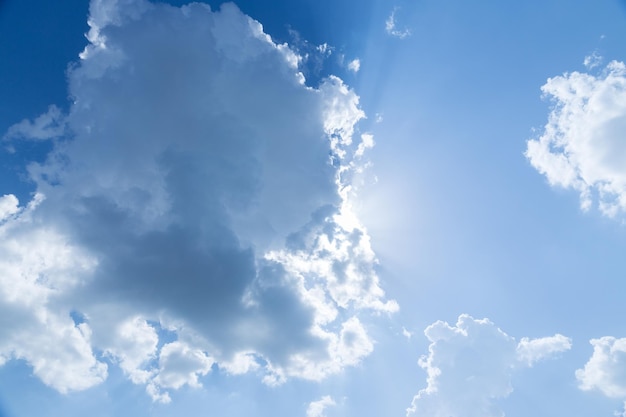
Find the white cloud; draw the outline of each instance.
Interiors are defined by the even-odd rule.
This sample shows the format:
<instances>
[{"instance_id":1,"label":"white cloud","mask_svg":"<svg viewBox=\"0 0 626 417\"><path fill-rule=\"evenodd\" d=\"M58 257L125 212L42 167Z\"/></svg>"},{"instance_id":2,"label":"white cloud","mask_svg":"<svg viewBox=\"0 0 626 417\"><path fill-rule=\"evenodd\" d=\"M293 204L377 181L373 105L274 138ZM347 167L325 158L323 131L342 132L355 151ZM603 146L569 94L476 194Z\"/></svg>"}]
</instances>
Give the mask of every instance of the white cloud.
<instances>
[{"instance_id":1,"label":"white cloud","mask_svg":"<svg viewBox=\"0 0 626 417\"><path fill-rule=\"evenodd\" d=\"M17 198L11 194L7 194L9 195L4 195L0 197L0 222L6 219L15 214L19 211L19 202Z\"/></svg>"},{"instance_id":2,"label":"white cloud","mask_svg":"<svg viewBox=\"0 0 626 417\"><path fill-rule=\"evenodd\" d=\"M525 338L518 343L487 319L477 320L468 315L460 315L456 324L452 326L445 322L439 321L426 328L425 335L431 343L429 347L429 354L420 358L419 364L427 372L427 387L419 391L407 412L407 416L413 415L421 417L480 417L503 416L503 412L493 403L498 399L506 397L512 392L511 377L515 370L526 366L530 366L536 361L569 349L571 345L570 340L560 335L546 338L530 340Z\"/></svg>"},{"instance_id":3,"label":"white cloud","mask_svg":"<svg viewBox=\"0 0 626 417\"><path fill-rule=\"evenodd\" d=\"M575 374L578 381L580 389L586 391L598 391L607 397L623 400L623 411L614 413L613 415L626 416L626 338L617 338L609 336L605 336L598 339L591 339L590 342L593 347L593 354L585 365L583 369L578 369Z\"/></svg>"},{"instance_id":4,"label":"white cloud","mask_svg":"<svg viewBox=\"0 0 626 417\"><path fill-rule=\"evenodd\" d=\"M571 340L563 335L557 334L553 336L535 339L530 339L526 337L521 339L517 347L517 356L518 360L523 362L530 366L543 359L553 356L554 354L569 350L571 347Z\"/></svg>"},{"instance_id":5,"label":"white cloud","mask_svg":"<svg viewBox=\"0 0 626 417\"><path fill-rule=\"evenodd\" d=\"M201 380L214 366L230 375L257 371L268 384L279 383L290 377L318 380L359 362L374 349L362 318L368 313L391 313L398 309L397 302L386 299L375 270L377 263L367 232L351 210L352 176L361 166L364 151L374 144L371 135L359 135L357 124L364 117L357 95L337 77L327 78L317 89L304 85L298 56L286 45L276 45L258 23L227 2L217 12L198 2L180 8L138 0L93 0L90 9L90 42L68 74L69 94L73 100L67 115L57 115L67 135L57 142L45 163L29 165L29 174L37 186L38 196L23 211L11 195L0 198L0 310L14 313L16 326L3 329L1 358L25 357L44 382L62 391L85 388L106 379L106 366L96 351L118 365L133 383L144 384L154 401L169 402L168 390L201 385ZM18 347L34 332L39 334L62 351ZM19 123L12 132L29 133L18 126L46 126L45 120ZM163 345L159 331L169 332L175 340ZM83 322L75 326L69 313L81 314Z\"/></svg>"},{"instance_id":6,"label":"white cloud","mask_svg":"<svg viewBox=\"0 0 626 417\"><path fill-rule=\"evenodd\" d=\"M46 113L39 116L33 121L25 119L19 123L11 126L4 136L3 140L18 139L44 140L62 136L65 132L65 126L66 122L65 117L57 106L51 105Z\"/></svg>"},{"instance_id":7,"label":"white cloud","mask_svg":"<svg viewBox=\"0 0 626 417\"><path fill-rule=\"evenodd\" d=\"M601 55L599 55L595 50L592 54L585 57L583 63L586 68L590 70L597 67L601 64L603 59Z\"/></svg>"},{"instance_id":8,"label":"white cloud","mask_svg":"<svg viewBox=\"0 0 626 417\"><path fill-rule=\"evenodd\" d=\"M333 51L333 47L332 47L326 43L325 43L318 45L316 48L316 50L322 54L327 56L331 55Z\"/></svg>"},{"instance_id":9,"label":"white cloud","mask_svg":"<svg viewBox=\"0 0 626 417\"><path fill-rule=\"evenodd\" d=\"M64 313L45 308L57 299L60 294L76 286L81 275L89 273L96 265L96 261L83 250L72 244L54 228L41 225L31 216L41 202L39 194L25 209L13 218L0 225L0 314L4 319L0 334L0 364L12 359L23 359L32 366L34 374L47 384L64 393L88 388L103 381L107 375L107 366L95 357L91 343L91 329L87 323L75 324L70 317L69 310ZM9 198L12 207L18 206L17 199Z\"/></svg>"},{"instance_id":10,"label":"white cloud","mask_svg":"<svg viewBox=\"0 0 626 417\"><path fill-rule=\"evenodd\" d=\"M193 387L200 387L201 385L198 380L199 376L207 374L211 370L214 360L201 350L193 348L182 342L176 341L163 346L160 353L159 362L159 373L155 380L158 385L167 388L172 388L177 389L184 385L189 385Z\"/></svg>"},{"instance_id":11,"label":"white cloud","mask_svg":"<svg viewBox=\"0 0 626 417\"><path fill-rule=\"evenodd\" d=\"M542 87L543 93L554 100L554 105L543 133L538 139L529 140L525 154L535 168L547 177L550 185L573 189L579 192L581 200L581 209L588 210L596 200L601 213L612 218L626 210L626 168L622 162L626 154L626 143L622 138L626 125L626 67L623 62L612 61L597 75L575 72L552 78Z\"/></svg>"},{"instance_id":12,"label":"white cloud","mask_svg":"<svg viewBox=\"0 0 626 417\"><path fill-rule=\"evenodd\" d=\"M326 395L321 398L320 400L314 401L310 403L307 409L306 416L309 417L326 417L325 411L327 407L336 405L335 401L330 396Z\"/></svg>"},{"instance_id":13,"label":"white cloud","mask_svg":"<svg viewBox=\"0 0 626 417\"><path fill-rule=\"evenodd\" d=\"M352 317L341 324L341 329L338 334L331 331L324 330L322 326L318 325L311 330L314 335L325 341L327 345L323 353L318 350L306 351L291 355L287 364L280 367L269 367L269 371L263 381L269 385L277 385L282 383L289 377L296 377L316 381L320 381L330 375L338 373L347 366L354 366L360 363L362 359L373 351L373 344L361 322L356 317Z\"/></svg>"},{"instance_id":14,"label":"white cloud","mask_svg":"<svg viewBox=\"0 0 626 417\"><path fill-rule=\"evenodd\" d=\"M229 373L235 375L244 374L260 368L255 352L251 351L247 352L243 351L241 352L236 352L230 360L224 360L220 362L220 368L225 370Z\"/></svg>"},{"instance_id":15,"label":"white cloud","mask_svg":"<svg viewBox=\"0 0 626 417\"><path fill-rule=\"evenodd\" d=\"M413 333L408 330L404 327L402 327L402 332L403 336L410 340L412 338L413 334Z\"/></svg>"},{"instance_id":16,"label":"white cloud","mask_svg":"<svg viewBox=\"0 0 626 417\"><path fill-rule=\"evenodd\" d=\"M154 371L146 369L157 356L157 347L159 339L156 330L140 317L134 317L118 323L117 322L113 332L112 345L106 349L106 352L117 359L123 371L128 374L131 380L136 384L147 383L154 374Z\"/></svg>"},{"instance_id":17,"label":"white cloud","mask_svg":"<svg viewBox=\"0 0 626 417\"><path fill-rule=\"evenodd\" d=\"M397 27L396 18L396 14L398 10L398 7L395 7L385 22L385 28L386 32L390 35L398 38L403 39L411 35L411 32L409 28L399 29Z\"/></svg>"},{"instance_id":18,"label":"white cloud","mask_svg":"<svg viewBox=\"0 0 626 417\"><path fill-rule=\"evenodd\" d=\"M576 377L580 384L581 390L598 390L608 397L615 398L626 399L626 338L619 339L614 337L606 336L598 339L593 339L589 342L593 345L593 354L583 369L576 370Z\"/></svg>"},{"instance_id":19,"label":"white cloud","mask_svg":"<svg viewBox=\"0 0 626 417\"><path fill-rule=\"evenodd\" d=\"M360 157L364 155L367 149L373 148L375 144L373 135L368 133L365 133L361 135L361 142L358 147L355 153L355 156Z\"/></svg>"},{"instance_id":20,"label":"white cloud","mask_svg":"<svg viewBox=\"0 0 626 417\"><path fill-rule=\"evenodd\" d=\"M347 68L355 73L357 73L360 69L360 60L358 59L354 59L348 63Z\"/></svg>"}]
</instances>

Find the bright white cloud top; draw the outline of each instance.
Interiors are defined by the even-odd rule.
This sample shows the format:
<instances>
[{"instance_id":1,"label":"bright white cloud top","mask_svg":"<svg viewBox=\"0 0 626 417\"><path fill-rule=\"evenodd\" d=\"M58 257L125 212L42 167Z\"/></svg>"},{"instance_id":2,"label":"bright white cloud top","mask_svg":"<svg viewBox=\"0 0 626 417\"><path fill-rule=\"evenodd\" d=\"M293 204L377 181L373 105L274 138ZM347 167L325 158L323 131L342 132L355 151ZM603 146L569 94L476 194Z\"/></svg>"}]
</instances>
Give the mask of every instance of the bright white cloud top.
<instances>
[{"instance_id":1,"label":"bright white cloud top","mask_svg":"<svg viewBox=\"0 0 626 417\"><path fill-rule=\"evenodd\" d=\"M465 314L460 316L454 326L442 321L438 321L427 327L424 332L430 343L428 356L420 357L419 365L427 372L427 387L423 389L414 397L411 407L407 409L407 416L430 417L500 417L504 414L496 405L496 400L507 397L513 390L511 383L511 377L516 370L532 365L538 361L571 349L571 339L559 334L549 337L534 339L523 338L519 343L497 327L488 319L479 320Z\"/></svg>"},{"instance_id":2,"label":"bright white cloud top","mask_svg":"<svg viewBox=\"0 0 626 417\"><path fill-rule=\"evenodd\" d=\"M591 339L590 342L593 347L593 354L583 368L576 371L576 377L579 382L579 389L586 391L598 391L607 397L612 398L619 399L624 402L624 409L623 413L616 412L615 415L626 415L626 375L624 371L626 368L626 338L617 338L610 336L606 336L598 339Z\"/></svg>"},{"instance_id":3,"label":"bright white cloud top","mask_svg":"<svg viewBox=\"0 0 626 417\"><path fill-rule=\"evenodd\" d=\"M68 74L72 106L65 116L54 106L33 121L23 121L8 130L5 140L57 138L46 162L30 164L29 173L37 188L35 199L22 207L12 195L0 197L0 311L13 325L2 328L0 359L24 359L43 382L62 392L85 389L105 381L110 364L118 365L133 383L143 384L154 401L170 402L169 390L201 386L199 378L215 370L232 374L255 372L268 384L279 384L292 377L318 380L356 364L374 350L363 319L369 313L392 313L399 307L385 297L375 269L377 261L365 229L351 211L351 179L366 148L374 145L370 134L358 134L357 123L364 117L357 95L338 78L330 76L317 88L306 86L298 67L301 58L286 45L275 44L258 23L227 3L217 12L200 3L179 8L140 0L93 0L90 9L88 45ZM321 416L328 400L317 407Z\"/></svg>"},{"instance_id":4,"label":"bright white cloud top","mask_svg":"<svg viewBox=\"0 0 626 417\"><path fill-rule=\"evenodd\" d=\"M331 396L326 395L316 401L311 402L307 408L306 417L325 417L326 415L325 410L329 407L337 405Z\"/></svg>"},{"instance_id":5,"label":"bright white cloud top","mask_svg":"<svg viewBox=\"0 0 626 417\"><path fill-rule=\"evenodd\" d=\"M528 141L526 156L537 170L545 175L551 185L575 190L580 193L582 210L588 210L596 201L600 211L607 216L613 217L626 211L626 136L626 67L623 62L613 61L597 74L574 72L551 78L542 88L543 93L554 101L554 105L543 133L539 138ZM585 65L591 69L599 65L599 57L594 55L585 59Z\"/></svg>"},{"instance_id":6,"label":"bright white cloud top","mask_svg":"<svg viewBox=\"0 0 626 417\"><path fill-rule=\"evenodd\" d=\"M597 390L609 397L614 398L618 398L626 400L626 375L623 373L626 368L626 338L619 339L611 336L606 336L598 339L592 339L590 342L593 347L593 354L583 369L576 370L576 377L580 384L581 390Z\"/></svg>"}]
</instances>

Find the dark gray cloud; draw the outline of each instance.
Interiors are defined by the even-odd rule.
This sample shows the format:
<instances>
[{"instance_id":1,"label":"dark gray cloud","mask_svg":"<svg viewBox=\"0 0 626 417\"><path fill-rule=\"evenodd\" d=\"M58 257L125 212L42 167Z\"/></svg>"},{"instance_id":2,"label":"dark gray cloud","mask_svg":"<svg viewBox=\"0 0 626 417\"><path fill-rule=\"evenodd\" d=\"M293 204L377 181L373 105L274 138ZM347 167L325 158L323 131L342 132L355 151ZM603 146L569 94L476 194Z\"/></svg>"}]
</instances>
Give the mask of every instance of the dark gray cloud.
<instances>
[{"instance_id":1,"label":"dark gray cloud","mask_svg":"<svg viewBox=\"0 0 626 417\"><path fill-rule=\"evenodd\" d=\"M85 388L106 379L105 358L120 365L134 383L144 383L154 400L169 401L166 390L199 383L199 378L212 370L214 363L229 373L260 371L267 383L279 383L292 376L317 380L357 363L374 348L357 314L364 309L388 312L398 309L394 301L386 301L375 271L376 260L367 233L351 212L351 176L372 136L363 143L354 128L364 115L358 106L358 96L334 76L314 88L307 87L298 68L300 58L285 45L275 44L256 22L228 3L217 12L200 3L179 8L137 0L92 0L89 43L68 74L72 103L68 115L48 114L33 122L23 121L12 130L28 137L27 127L43 126L48 119L61 120L63 133L45 163L31 165L29 171L39 194L29 208L18 211L12 197L3 197L0 214L8 219L0 226L6 251L0 262L11 279L3 281L2 311L15 301L38 326L48 326L40 314L57 317L81 347L84 363L64 374L62 364L54 368L64 382L56 382L35 370L44 381L62 391ZM33 365L47 358L44 350L25 353L18 342L0 348L4 358L23 357ZM8 295L20 284L37 294L38 316L25 300L12 301ZM177 340L158 344L158 329L167 329ZM32 268L32 277L23 283L23 268ZM81 315L85 321L75 325L69 312ZM50 252L64 253L62 257L44 256Z\"/></svg>"}]
</instances>

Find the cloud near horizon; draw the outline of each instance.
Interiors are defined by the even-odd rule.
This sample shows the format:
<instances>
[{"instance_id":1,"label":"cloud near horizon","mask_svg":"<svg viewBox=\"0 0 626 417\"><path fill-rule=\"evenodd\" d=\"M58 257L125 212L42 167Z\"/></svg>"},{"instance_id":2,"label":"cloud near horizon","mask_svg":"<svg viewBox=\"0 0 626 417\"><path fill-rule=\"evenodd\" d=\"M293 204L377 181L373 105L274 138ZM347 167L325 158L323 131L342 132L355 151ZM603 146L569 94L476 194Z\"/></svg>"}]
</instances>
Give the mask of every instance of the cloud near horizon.
<instances>
[{"instance_id":1,"label":"cloud near horizon","mask_svg":"<svg viewBox=\"0 0 626 417\"><path fill-rule=\"evenodd\" d=\"M511 378L515 371L527 367L571 348L571 340L563 335L557 334L553 336L535 339L522 338L519 343L497 327L489 319L476 319L466 314L461 314L454 326L442 321L438 321L427 327L424 332L430 342L428 355L420 357L419 364L427 373L427 387L419 391L413 399L411 407L407 409L407 416L426 417L501 417L505 414L496 405L497 400L508 396L512 391Z\"/></svg>"},{"instance_id":2,"label":"cloud near horizon","mask_svg":"<svg viewBox=\"0 0 626 417\"><path fill-rule=\"evenodd\" d=\"M626 365L626 338L617 338L610 336L606 336L596 339L591 339L590 343L593 347L593 354L583 369L576 370L576 377L580 383L579 388L586 391L593 390L597 390L606 396L612 398L620 398L626 401L626 376L623 371Z\"/></svg>"},{"instance_id":3,"label":"cloud near horizon","mask_svg":"<svg viewBox=\"0 0 626 417\"><path fill-rule=\"evenodd\" d=\"M579 384L579 388L584 391L598 391L607 397L621 400L623 403L623 411L614 413L615 415L626 416L626 375L624 371L626 368L626 338L618 338L611 336L606 336L599 338L590 340L590 344L594 347L592 355L582 369L578 369L575 374Z\"/></svg>"},{"instance_id":4,"label":"cloud near horizon","mask_svg":"<svg viewBox=\"0 0 626 417\"><path fill-rule=\"evenodd\" d=\"M396 301L386 299L376 272L377 261L365 229L351 211L352 178L365 148L374 145L370 135L358 133L357 123L365 117L356 94L337 77L329 77L316 88L308 87L298 67L300 59L286 44L275 44L259 24L228 2L217 11L196 2L179 8L140 0L91 0L88 44L68 73L68 87L72 103L65 115L55 105L33 122L24 120L8 130L4 143L25 139L54 140L54 146L44 163L31 163L27 169L37 191L32 201L22 206L12 194L0 197L0 312L9 324L1 329L0 362L23 358L43 382L62 392L86 389L106 380L109 366L118 365L133 383L143 384L154 401L170 402L169 391L185 386L199 387L202 376L215 370L232 374L256 372L266 384L279 384L292 377L319 380L358 363L374 349L363 319L368 314L392 313L398 309Z\"/></svg>"},{"instance_id":5,"label":"cloud near horizon","mask_svg":"<svg viewBox=\"0 0 626 417\"><path fill-rule=\"evenodd\" d=\"M397 24L397 19L396 15L399 9L398 7L394 7L385 22L385 30L388 35L401 39L405 39L411 35L411 30L408 28L398 29Z\"/></svg>"}]
</instances>

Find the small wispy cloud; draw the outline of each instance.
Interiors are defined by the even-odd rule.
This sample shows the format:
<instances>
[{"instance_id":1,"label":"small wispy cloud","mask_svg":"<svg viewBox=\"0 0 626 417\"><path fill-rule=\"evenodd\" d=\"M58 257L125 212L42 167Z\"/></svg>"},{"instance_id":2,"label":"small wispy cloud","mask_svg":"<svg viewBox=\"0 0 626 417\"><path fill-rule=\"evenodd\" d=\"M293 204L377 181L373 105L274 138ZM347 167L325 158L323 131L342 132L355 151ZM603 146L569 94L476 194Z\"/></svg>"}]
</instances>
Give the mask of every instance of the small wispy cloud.
<instances>
[{"instance_id":1,"label":"small wispy cloud","mask_svg":"<svg viewBox=\"0 0 626 417\"><path fill-rule=\"evenodd\" d=\"M413 334L413 333L408 330L404 327L402 327L402 332L403 336L410 340L412 338Z\"/></svg>"},{"instance_id":2,"label":"small wispy cloud","mask_svg":"<svg viewBox=\"0 0 626 417\"><path fill-rule=\"evenodd\" d=\"M603 58L597 51L594 51L593 53L589 55L584 58L583 64L586 68L590 70L597 67L602 64Z\"/></svg>"},{"instance_id":3,"label":"small wispy cloud","mask_svg":"<svg viewBox=\"0 0 626 417\"><path fill-rule=\"evenodd\" d=\"M46 140L62 136L65 132L66 122L65 117L57 106L51 104L46 113L42 114L32 121L25 119L9 128L9 129L3 137L4 140L22 139L35 140Z\"/></svg>"},{"instance_id":4,"label":"small wispy cloud","mask_svg":"<svg viewBox=\"0 0 626 417\"><path fill-rule=\"evenodd\" d=\"M397 27L396 16L397 11L400 10L395 6L385 23L386 32L390 35L398 38L403 39L411 35L410 29L406 28L400 29Z\"/></svg>"}]
</instances>

